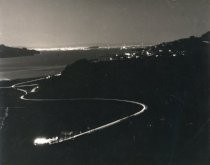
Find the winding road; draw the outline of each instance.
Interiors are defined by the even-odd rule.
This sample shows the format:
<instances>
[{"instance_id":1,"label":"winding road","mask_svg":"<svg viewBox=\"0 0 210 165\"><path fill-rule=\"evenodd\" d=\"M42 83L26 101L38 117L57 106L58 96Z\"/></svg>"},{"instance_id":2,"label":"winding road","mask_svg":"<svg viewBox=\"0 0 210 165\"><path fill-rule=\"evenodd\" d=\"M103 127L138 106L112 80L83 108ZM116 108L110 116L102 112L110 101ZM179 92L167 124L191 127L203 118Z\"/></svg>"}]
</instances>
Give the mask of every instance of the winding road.
<instances>
[{"instance_id":1,"label":"winding road","mask_svg":"<svg viewBox=\"0 0 210 165\"><path fill-rule=\"evenodd\" d=\"M124 121L139 115L143 113L146 109L147 111L147 107L145 104L135 101L122 99L110 98L79 98L59 99L52 99L30 98L26 98L26 96L30 93L36 92L36 88L37 90L39 88L39 84L36 82L52 78L52 76L48 76L46 77L40 78L22 82L14 84L9 87L0 87L1 88L12 88L18 91L24 92L22 93L24 94L20 96L20 99L26 101L34 101L38 102L51 101L96 101L113 101L121 103L127 103L136 105L138 107L138 111L135 113L130 115L111 122L95 128L82 132L79 133L74 135L70 135L66 137L62 138L58 137L58 136L50 138L40 137L35 138L33 143L35 144L33 145L42 145L46 144L50 145L52 144L61 143L65 141L72 140L88 134L91 134L97 131L102 130L104 129L120 123ZM25 87L33 87L33 89L29 91L25 89L22 89ZM60 73L59 77L61 75Z\"/></svg>"}]
</instances>

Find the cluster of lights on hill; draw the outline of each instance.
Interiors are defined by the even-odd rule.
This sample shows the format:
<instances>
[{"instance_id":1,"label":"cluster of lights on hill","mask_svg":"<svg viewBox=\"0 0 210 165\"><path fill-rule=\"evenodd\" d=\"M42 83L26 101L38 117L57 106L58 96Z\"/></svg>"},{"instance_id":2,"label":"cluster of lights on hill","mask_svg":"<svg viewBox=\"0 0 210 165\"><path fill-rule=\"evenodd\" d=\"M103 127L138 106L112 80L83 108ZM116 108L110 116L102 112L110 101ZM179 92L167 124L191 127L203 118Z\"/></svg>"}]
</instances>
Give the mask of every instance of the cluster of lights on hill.
<instances>
[{"instance_id":1,"label":"cluster of lights on hill","mask_svg":"<svg viewBox=\"0 0 210 165\"><path fill-rule=\"evenodd\" d=\"M114 54L116 55L108 58L110 59L105 59L110 61L117 60L125 60L137 59L141 58L140 59L144 57L148 57L152 56L153 57L158 58L162 56L174 57L179 56L185 56L187 52L186 50L177 50L170 48L163 44L161 44L157 46L151 46L143 48L138 49L132 48L122 48L120 49L125 49L125 51L120 53ZM101 61L100 59L99 61Z\"/></svg>"}]
</instances>

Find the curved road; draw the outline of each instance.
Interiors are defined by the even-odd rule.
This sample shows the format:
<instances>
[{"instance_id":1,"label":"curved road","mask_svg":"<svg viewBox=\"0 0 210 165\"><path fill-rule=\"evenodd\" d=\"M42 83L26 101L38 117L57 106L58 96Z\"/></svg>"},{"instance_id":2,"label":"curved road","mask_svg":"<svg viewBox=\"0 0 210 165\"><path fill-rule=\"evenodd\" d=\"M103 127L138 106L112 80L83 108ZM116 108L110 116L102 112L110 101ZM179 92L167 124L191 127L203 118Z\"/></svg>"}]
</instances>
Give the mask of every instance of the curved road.
<instances>
[{"instance_id":1,"label":"curved road","mask_svg":"<svg viewBox=\"0 0 210 165\"><path fill-rule=\"evenodd\" d=\"M34 145L53 144L60 143L65 141L72 140L79 137L96 132L97 131L102 130L111 126L115 125L131 118L139 115L143 113L147 108L148 107L144 104L136 101L122 99L118 99L112 98L113 99L105 98L80 98L60 99L36 99L26 98L26 96L30 93L36 92L36 88L37 90L39 88L39 84L33 83L43 80L50 79L51 77L52 76L49 76L45 77L32 80L14 84L12 86L8 87L0 87L3 88L12 88L16 90L20 91L24 93L20 98L21 100L30 101L40 101L38 102L47 101L93 101L113 101L117 102L133 104L137 106L139 110L135 113L124 117L106 124L80 133L63 138L55 137L50 138L40 137L34 139ZM30 87L34 87L34 88L28 92L27 90L21 88L26 87Z\"/></svg>"}]
</instances>

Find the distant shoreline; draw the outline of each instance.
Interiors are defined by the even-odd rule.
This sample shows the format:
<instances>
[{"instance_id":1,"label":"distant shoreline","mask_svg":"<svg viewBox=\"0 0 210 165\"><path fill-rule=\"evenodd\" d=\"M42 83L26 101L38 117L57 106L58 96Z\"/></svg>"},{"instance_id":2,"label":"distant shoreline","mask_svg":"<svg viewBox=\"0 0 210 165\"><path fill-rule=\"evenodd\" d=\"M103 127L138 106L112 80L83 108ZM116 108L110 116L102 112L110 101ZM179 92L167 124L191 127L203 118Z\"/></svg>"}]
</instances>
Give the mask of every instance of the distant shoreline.
<instances>
[{"instance_id":1,"label":"distant shoreline","mask_svg":"<svg viewBox=\"0 0 210 165\"><path fill-rule=\"evenodd\" d=\"M39 51L35 50L30 50L26 48L21 48L9 47L2 44L1 46L0 44L0 58L11 58L16 57L29 56L33 56L40 53Z\"/></svg>"}]
</instances>

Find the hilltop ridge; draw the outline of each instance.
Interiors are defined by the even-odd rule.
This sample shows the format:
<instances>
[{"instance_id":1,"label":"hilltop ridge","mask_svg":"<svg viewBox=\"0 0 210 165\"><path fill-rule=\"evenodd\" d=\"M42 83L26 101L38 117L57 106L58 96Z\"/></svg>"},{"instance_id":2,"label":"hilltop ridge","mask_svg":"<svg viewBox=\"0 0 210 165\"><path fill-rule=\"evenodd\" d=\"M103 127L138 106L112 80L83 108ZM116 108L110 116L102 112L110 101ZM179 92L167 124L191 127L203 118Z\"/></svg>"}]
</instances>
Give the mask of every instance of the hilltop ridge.
<instances>
[{"instance_id":1,"label":"hilltop ridge","mask_svg":"<svg viewBox=\"0 0 210 165\"><path fill-rule=\"evenodd\" d=\"M19 48L9 47L2 44L1 46L0 44L0 58L8 58L13 57L28 56L32 56L36 54L39 54L40 52L35 50L31 50L24 48Z\"/></svg>"}]
</instances>

